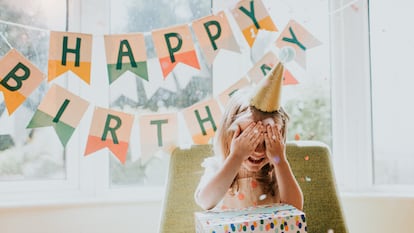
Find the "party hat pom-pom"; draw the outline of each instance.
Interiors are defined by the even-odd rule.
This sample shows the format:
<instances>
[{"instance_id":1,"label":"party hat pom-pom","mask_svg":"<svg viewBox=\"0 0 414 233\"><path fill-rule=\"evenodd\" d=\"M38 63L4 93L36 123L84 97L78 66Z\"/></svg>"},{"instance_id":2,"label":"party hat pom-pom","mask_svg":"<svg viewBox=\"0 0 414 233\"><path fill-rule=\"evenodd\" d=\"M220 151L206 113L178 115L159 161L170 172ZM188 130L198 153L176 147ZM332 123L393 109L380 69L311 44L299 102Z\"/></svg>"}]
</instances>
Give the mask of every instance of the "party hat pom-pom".
<instances>
[{"instance_id":1,"label":"party hat pom-pom","mask_svg":"<svg viewBox=\"0 0 414 233\"><path fill-rule=\"evenodd\" d=\"M279 59L283 64L285 64L291 61L295 58L296 54L295 49L290 46L283 46L279 51L279 55L278 53Z\"/></svg>"}]
</instances>

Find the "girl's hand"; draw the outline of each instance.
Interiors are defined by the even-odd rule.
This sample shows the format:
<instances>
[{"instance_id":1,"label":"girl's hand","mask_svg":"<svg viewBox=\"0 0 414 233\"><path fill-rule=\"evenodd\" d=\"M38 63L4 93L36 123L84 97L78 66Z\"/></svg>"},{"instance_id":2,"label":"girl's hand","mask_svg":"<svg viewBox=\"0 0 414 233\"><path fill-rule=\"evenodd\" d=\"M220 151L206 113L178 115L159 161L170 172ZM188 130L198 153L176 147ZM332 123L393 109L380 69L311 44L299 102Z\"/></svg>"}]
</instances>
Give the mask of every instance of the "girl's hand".
<instances>
[{"instance_id":1,"label":"girl's hand","mask_svg":"<svg viewBox=\"0 0 414 233\"><path fill-rule=\"evenodd\" d=\"M266 154L269 159L273 164L277 164L281 161L285 161L286 159L285 144L285 139L282 134L281 130L277 124L273 124L275 125L267 125L266 128L266 133L264 137L266 148Z\"/></svg>"},{"instance_id":2,"label":"girl's hand","mask_svg":"<svg viewBox=\"0 0 414 233\"><path fill-rule=\"evenodd\" d=\"M246 160L255 150L259 144L259 143L263 141L264 134L262 133L263 127L262 122L257 123L253 122L248 125L248 126L242 133L238 126L233 136L232 141L230 147L230 155L236 156L243 159L241 161Z\"/></svg>"}]
</instances>

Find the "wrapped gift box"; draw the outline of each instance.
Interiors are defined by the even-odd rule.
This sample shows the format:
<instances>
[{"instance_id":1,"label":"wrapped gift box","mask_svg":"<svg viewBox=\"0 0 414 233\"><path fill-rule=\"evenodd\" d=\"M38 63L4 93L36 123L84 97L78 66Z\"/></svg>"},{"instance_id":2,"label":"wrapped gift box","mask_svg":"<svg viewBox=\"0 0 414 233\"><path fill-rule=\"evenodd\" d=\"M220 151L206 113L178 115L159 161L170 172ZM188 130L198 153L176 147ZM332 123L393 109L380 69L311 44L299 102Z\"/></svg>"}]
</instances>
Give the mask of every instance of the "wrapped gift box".
<instances>
[{"instance_id":1,"label":"wrapped gift box","mask_svg":"<svg viewBox=\"0 0 414 233\"><path fill-rule=\"evenodd\" d=\"M263 233L267 232L278 233L306 233L307 229L305 213L290 205L278 204L273 205L267 205L252 207L241 209L195 212L196 232L199 233L217 233L246 232Z\"/></svg>"}]
</instances>

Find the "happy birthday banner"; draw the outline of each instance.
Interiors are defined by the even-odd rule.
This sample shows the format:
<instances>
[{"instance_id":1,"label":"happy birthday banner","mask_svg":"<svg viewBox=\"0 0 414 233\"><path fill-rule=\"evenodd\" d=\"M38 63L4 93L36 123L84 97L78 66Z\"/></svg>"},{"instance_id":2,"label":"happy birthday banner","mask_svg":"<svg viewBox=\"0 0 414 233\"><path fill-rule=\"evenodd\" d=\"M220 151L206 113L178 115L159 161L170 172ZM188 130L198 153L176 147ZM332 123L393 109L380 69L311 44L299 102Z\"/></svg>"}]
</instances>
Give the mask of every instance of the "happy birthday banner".
<instances>
[{"instance_id":1,"label":"happy birthday banner","mask_svg":"<svg viewBox=\"0 0 414 233\"><path fill-rule=\"evenodd\" d=\"M184 119L194 144L207 144L214 135L222 115L221 106L225 106L232 93L241 88L259 82L280 61L273 52L268 52L251 68L245 76L222 92L215 98L200 102L175 113L138 116L95 106L84 154L86 156L107 147L121 162L125 163L132 129L135 117L138 117L142 159L147 161L157 150L176 147L179 130L177 124L179 113ZM225 12L218 13L192 22L192 28L188 25L181 25L153 31L151 34L164 80L172 72L179 62L200 70L200 64L195 49L195 43L191 33L192 29L208 64L212 64L216 56L221 49L240 52L240 48L237 43ZM90 105L88 101L53 83L44 97L26 128L33 128L53 126L63 146L66 146ZM47 82L50 82L70 70L86 83L90 84L92 46L93 36L89 34L65 32L50 32L50 40ZM15 49L11 49L0 61L0 90L3 94L9 116L37 89L46 76L28 60ZM130 33L132 34L104 35L108 78L109 85L121 78L125 72L129 71L151 84L147 65L146 46L143 33ZM258 30L278 31L263 3L259 0L242 0L231 12L250 48L254 43ZM279 48L288 46L294 49L296 53L295 60L301 67L306 68L306 51L321 44L318 40L301 25L292 19L279 36L274 45ZM286 68L284 75L284 85L290 85L299 83Z\"/></svg>"}]
</instances>

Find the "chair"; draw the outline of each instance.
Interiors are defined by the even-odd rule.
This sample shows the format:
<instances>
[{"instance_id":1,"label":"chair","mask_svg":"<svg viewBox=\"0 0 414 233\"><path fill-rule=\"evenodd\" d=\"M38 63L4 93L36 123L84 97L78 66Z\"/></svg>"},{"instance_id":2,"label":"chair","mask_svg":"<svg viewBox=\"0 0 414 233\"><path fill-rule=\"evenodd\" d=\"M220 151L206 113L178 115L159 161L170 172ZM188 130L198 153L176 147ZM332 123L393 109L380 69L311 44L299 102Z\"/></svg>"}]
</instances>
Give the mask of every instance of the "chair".
<instances>
[{"instance_id":1,"label":"chair","mask_svg":"<svg viewBox=\"0 0 414 233\"><path fill-rule=\"evenodd\" d=\"M333 175L329 149L325 144L314 141L294 141L288 142L286 150L289 162L303 192L304 196L304 211L307 217L307 227L309 233L327 233L330 228L336 233L346 233L348 232L346 227L342 209L337 193L335 180ZM202 161L207 157L213 154L211 145L195 145L188 149L175 149L171 155L169 173L167 180L165 196L163 203L163 208L161 216L160 233L190 233L195 232L194 212L202 209L196 205L194 198L194 193L200 179L204 171L201 165Z\"/></svg>"}]
</instances>

